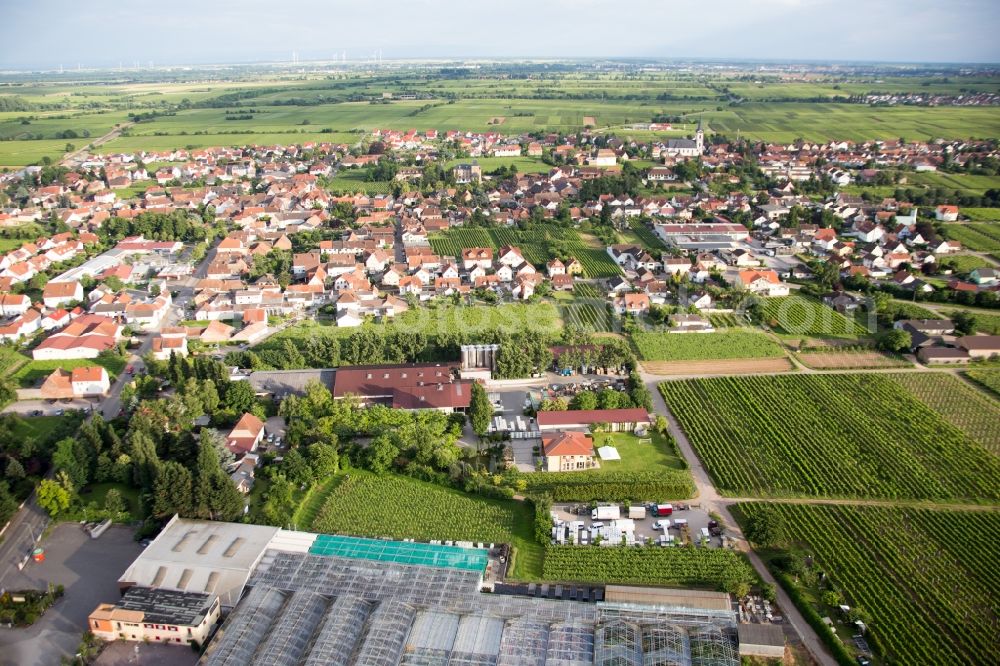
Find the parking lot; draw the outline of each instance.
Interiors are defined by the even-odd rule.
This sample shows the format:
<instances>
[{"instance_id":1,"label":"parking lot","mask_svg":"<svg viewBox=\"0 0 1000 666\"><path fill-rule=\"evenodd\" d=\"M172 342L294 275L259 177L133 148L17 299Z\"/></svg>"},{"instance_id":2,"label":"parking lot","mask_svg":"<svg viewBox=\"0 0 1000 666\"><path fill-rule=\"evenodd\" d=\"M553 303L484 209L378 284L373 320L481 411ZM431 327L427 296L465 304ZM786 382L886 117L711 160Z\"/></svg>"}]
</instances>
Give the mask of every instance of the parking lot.
<instances>
[{"instance_id":1,"label":"parking lot","mask_svg":"<svg viewBox=\"0 0 1000 666\"><path fill-rule=\"evenodd\" d=\"M24 416L58 416L69 410L81 410L88 411L100 403L100 399L84 399L46 400L39 399L13 402L2 411L8 413L14 413Z\"/></svg>"},{"instance_id":2,"label":"parking lot","mask_svg":"<svg viewBox=\"0 0 1000 666\"><path fill-rule=\"evenodd\" d=\"M670 516L656 517L647 510L645 519L634 519L635 529L635 540L637 544L646 543L650 538L655 544L664 531L653 526L657 521L670 520L671 529L668 533L674 536L676 545L683 545L688 539L696 544L702 541L702 529L708 529L712 518L699 505L680 502L673 502L674 511ZM588 529L596 522L591 519L589 505L581 503L570 503L568 504L553 504L552 511L556 518L568 524L574 521L583 521L584 529ZM722 536L712 536L707 539L707 547L725 547L728 543L723 530ZM686 521L686 530L677 528L675 523L678 519ZM628 518L628 507L621 507L621 518ZM610 521L595 521L607 525ZM579 543L580 539L576 537L573 543Z\"/></svg>"},{"instance_id":3,"label":"parking lot","mask_svg":"<svg viewBox=\"0 0 1000 666\"><path fill-rule=\"evenodd\" d=\"M45 562L29 561L21 572L13 569L2 582L6 590L43 589L50 583L64 585L66 594L33 625L27 628L0 628L0 664L15 666L48 666L59 663L60 655L72 656L86 628L88 616L100 602L115 601L121 597L116 580L143 549L132 539L132 530L114 525L98 539L92 540L77 523L64 523L56 526L41 545L45 550Z\"/></svg>"}]
</instances>

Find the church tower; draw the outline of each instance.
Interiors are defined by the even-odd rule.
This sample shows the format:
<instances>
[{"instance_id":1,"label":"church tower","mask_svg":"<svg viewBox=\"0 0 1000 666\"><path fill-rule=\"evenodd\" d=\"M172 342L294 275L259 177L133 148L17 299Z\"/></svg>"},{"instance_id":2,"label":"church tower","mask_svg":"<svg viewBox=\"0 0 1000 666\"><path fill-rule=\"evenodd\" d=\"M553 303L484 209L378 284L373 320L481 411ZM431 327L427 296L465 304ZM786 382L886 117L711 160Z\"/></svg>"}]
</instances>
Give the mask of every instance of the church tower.
<instances>
[{"instance_id":1,"label":"church tower","mask_svg":"<svg viewBox=\"0 0 1000 666\"><path fill-rule=\"evenodd\" d=\"M701 154L704 152L704 133L703 128L702 119L700 116L695 135L695 139L698 153Z\"/></svg>"}]
</instances>

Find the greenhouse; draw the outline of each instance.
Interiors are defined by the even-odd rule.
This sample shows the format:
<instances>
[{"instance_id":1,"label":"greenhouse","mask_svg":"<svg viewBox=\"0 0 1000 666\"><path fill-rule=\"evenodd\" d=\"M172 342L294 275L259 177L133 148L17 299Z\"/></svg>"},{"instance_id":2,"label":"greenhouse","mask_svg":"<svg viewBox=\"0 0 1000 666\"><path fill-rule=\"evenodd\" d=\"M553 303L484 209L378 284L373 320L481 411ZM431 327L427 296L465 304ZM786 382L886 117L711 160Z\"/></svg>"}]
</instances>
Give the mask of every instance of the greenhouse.
<instances>
[{"instance_id":1,"label":"greenhouse","mask_svg":"<svg viewBox=\"0 0 1000 666\"><path fill-rule=\"evenodd\" d=\"M224 624L206 652L206 665L236 664L315 665L321 664L407 666L448 663L458 666L580 666L594 664L652 666L737 666L738 660L735 614L731 609L686 607L615 602L589 603L480 592L479 572L372 559L270 551L249 583L253 587Z\"/></svg>"}]
</instances>

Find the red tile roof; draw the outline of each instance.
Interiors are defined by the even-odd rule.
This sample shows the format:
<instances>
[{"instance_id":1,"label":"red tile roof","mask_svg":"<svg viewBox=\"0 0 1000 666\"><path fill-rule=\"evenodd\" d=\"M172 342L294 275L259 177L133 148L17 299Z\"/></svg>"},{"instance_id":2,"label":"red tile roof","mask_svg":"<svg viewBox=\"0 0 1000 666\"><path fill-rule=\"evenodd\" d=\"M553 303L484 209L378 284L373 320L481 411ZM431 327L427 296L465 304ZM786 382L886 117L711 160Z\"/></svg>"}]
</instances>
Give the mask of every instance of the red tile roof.
<instances>
[{"instance_id":1,"label":"red tile roof","mask_svg":"<svg viewBox=\"0 0 1000 666\"><path fill-rule=\"evenodd\" d=\"M593 439L588 435L580 432L559 432L542 438L543 451L546 456L594 456Z\"/></svg>"}]
</instances>

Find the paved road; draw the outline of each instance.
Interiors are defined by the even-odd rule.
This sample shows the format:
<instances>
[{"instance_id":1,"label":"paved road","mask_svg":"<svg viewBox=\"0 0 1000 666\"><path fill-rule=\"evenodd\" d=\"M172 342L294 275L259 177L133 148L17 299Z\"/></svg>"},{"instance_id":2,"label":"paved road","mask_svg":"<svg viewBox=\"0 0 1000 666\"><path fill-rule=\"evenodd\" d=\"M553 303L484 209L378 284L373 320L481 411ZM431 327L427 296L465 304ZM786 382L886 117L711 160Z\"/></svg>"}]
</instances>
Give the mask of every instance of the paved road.
<instances>
[{"instance_id":1,"label":"paved road","mask_svg":"<svg viewBox=\"0 0 1000 666\"><path fill-rule=\"evenodd\" d=\"M33 494L24 502L20 510L15 514L2 533L3 540L0 544L0 587L6 588L12 575L16 574L28 558L49 522L48 514L38 506L35 500L36 496Z\"/></svg>"},{"instance_id":2,"label":"paved road","mask_svg":"<svg viewBox=\"0 0 1000 666\"><path fill-rule=\"evenodd\" d=\"M14 571L4 579L10 589L44 589L48 583L65 585L65 595L31 627L14 629L0 628L0 666L49 666L60 663L61 655L71 656L79 643L90 612L102 601L113 602L121 596L116 581L142 550L134 540L130 529L117 526L112 527L97 540L93 540L75 523L63 523L55 528L45 542L46 560L41 563L30 562L22 571ZM180 652L192 654L190 649L180 648Z\"/></svg>"},{"instance_id":3,"label":"paved road","mask_svg":"<svg viewBox=\"0 0 1000 666\"><path fill-rule=\"evenodd\" d=\"M63 158L60 163L61 166L73 167L77 166L86 160L91 150L118 137L126 129L132 126L135 123L127 122L116 127L106 134L89 142L83 147L67 154Z\"/></svg>"}]
</instances>

